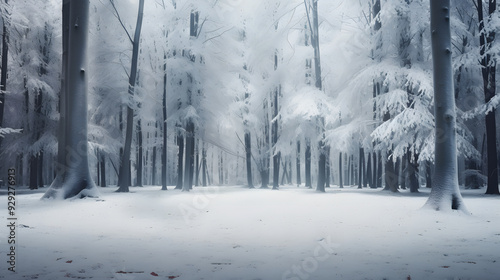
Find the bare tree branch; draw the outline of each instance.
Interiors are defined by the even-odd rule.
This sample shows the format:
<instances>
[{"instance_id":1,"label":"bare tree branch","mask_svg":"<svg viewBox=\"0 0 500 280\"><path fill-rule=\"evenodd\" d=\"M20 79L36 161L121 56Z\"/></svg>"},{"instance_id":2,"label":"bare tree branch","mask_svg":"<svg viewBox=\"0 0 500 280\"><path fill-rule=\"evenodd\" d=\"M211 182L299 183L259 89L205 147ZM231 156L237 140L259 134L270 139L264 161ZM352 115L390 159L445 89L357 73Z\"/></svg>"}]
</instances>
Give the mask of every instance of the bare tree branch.
<instances>
[{"instance_id":1,"label":"bare tree branch","mask_svg":"<svg viewBox=\"0 0 500 280\"><path fill-rule=\"evenodd\" d=\"M115 16L119 21L121 25L126 33L131 43L133 44L134 42L126 27L125 26L115 5L114 0L109 0L115 12Z\"/></svg>"}]
</instances>

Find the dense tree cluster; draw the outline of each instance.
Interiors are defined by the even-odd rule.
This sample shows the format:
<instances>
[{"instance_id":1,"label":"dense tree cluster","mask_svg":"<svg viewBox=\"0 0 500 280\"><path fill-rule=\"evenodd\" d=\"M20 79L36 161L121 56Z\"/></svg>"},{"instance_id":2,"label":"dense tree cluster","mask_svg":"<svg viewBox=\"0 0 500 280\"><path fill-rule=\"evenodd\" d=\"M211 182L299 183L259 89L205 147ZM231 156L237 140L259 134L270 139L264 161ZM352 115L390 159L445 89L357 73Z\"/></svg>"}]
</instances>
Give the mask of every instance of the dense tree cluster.
<instances>
[{"instance_id":1,"label":"dense tree cluster","mask_svg":"<svg viewBox=\"0 0 500 280\"><path fill-rule=\"evenodd\" d=\"M436 142L441 142L440 130L436 132L434 107L439 105L434 97L432 34L429 1L419 0L324 1L313 0L229 1L160 0L156 1L107 1L89 1L86 83L88 87L88 150L89 180L101 186L118 185L120 191L128 191L129 186L161 185L164 191L170 186L187 191L196 185L233 184L278 189L280 184L294 184L323 191L331 185L382 188L395 192L402 188L416 193L421 185L432 186ZM0 134L1 172L14 165L31 189L50 185L69 165L66 139L62 130L83 129L75 125L61 125L70 115L64 98L74 93L67 85L64 39L64 18L60 12L68 1L2 0L0 6L2 22L2 43L0 109ZM472 0L452 2L447 19L451 25L450 50L456 109L457 183L468 188L487 186L487 193L498 194L498 131L495 120L500 99L496 93L496 59L498 51L496 32L500 27L496 0Z\"/></svg>"}]
</instances>

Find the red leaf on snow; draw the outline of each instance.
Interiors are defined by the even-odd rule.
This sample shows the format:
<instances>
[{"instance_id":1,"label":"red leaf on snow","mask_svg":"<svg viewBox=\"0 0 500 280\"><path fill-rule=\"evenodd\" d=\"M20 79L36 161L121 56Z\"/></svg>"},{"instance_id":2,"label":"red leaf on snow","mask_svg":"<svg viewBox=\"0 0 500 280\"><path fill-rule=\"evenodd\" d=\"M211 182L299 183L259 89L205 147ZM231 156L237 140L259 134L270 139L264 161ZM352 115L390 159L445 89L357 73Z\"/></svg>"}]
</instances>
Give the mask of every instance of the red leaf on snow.
<instances>
[{"instance_id":1,"label":"red leaf on snow","mask_svg":"<svg viewBox=\"0 0 500 280\"><path fill-rule=\"evenodd\" d=\"M151 275L154 276L159 276L157 273L153 272L151 272Z\"/></svg>"},{"instance_id":2,"label":"red leaf on snow","mask_svg":"<svg viewBox=\"0 0 500 280\"><path fill-rule=\"evenodd\" d=\"M72 263L72 260L68 260L68 261L65 262L67 263Z\"/></svg>"},{"instance_id":3,"label":"red leaf on snow","mask_svg":"<svg viewBox=\"0 0 500 280\"><path fill-rule=\"evenodd\" d=\"M180 277L178 276L168 276L168 279L174 279Z\"/></svg>"}]
</instances>

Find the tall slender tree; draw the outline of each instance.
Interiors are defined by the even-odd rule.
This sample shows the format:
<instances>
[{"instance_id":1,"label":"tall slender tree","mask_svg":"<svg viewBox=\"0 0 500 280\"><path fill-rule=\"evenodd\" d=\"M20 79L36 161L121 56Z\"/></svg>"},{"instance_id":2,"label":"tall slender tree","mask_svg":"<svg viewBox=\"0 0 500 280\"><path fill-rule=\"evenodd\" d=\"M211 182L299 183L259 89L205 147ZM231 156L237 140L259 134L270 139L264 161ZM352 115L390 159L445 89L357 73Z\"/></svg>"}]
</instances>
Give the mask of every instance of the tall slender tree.
<instances>
[{"instance_id":1,"label":"tall slender tree","mask_svg":"<svg viewBox=\"0 0 500 280\"><path fill-rule=\"evenodd\" d=\"M134 106L132 102L135 90L137 74L137 68L139 52L141 31L142 27L144 4L144 0L139 1L138 13L134 36L133 38L130 36L121 19L115 5L114 0L110 0L111 3L116 13L118 19L125 30L132 45L132 50L131 67L129 75L128 88L128 92L131 104L127 104L127 111L125 141L123 153L120 164L119 175L119 187L117 192L128 192L131 184L130 177L130 160L133 131L134 117Z\"/></svg>"},{"instance_id":2,"label":"tall slender tree","mask_svg":"<svg viewBox=\"0 0 500 280\"><path fill-rule=\"evenodd\" d=\"M8 22L8 17L9 13L6 8L0 6L3 10L1 12L2 16L1 16L3 28L2 26L2 49L1 53L0 86L0 129L3 125L4 112L5 104L5 96L7 80L8 60L8 47L9 41L8 26L7 28ZM3 137L0 137L0 152L1 149ZM7 0L5 0L5 4L9 4Z\"/></svg>"}]
</instances>

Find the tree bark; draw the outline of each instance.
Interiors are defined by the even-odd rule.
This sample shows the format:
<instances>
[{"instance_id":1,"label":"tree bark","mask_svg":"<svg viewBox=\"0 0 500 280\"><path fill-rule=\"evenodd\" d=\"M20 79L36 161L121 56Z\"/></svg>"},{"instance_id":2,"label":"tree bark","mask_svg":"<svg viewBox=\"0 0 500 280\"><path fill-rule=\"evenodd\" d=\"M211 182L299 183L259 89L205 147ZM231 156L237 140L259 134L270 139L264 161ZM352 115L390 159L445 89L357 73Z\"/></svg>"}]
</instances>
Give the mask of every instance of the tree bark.
<instances>
[{"instance_id":1,"label":"tree bark","mask_svg":"<svg viewBox=\"0 0 500 280\"><path fill-rule=\"evenodd\" d=\"M468 212L464 204L459 190L458 181L455 129L456 129L456 120L453 84L453 73L451 51L450 8L450 0L430 0L431 24L431 35L433 60L434 100L434 111L436 127L435 130L435 165L434 184L426 204L427 207L436 210L460 210L464 212Z\"/></svg>"},{"instance_id":2,"label":"tree bark","mask_svg":"<svg viewBox=\"0 0 500 280\"><path fill-rule=\"evenodd\" d=\"M343 188L343 159L341 151L339 154L339 188Z\"/></svg>"},{"instance_id":3,"label":"tree bark","mask_svg":"<svg viewBox=\"0 0 500 280\"><path fill-rule=\"evenodd\" d=\"M363 165L364 165L362 161L363 161L364 150L361 146L359 149L358 170L358 189L361 189L363 185L362 178L363 180L363 173L362 175L363 169Z\"/></svg>"},{"instance_id":4,"label":"tree bark","mask_svg":"<svg viewBox=\"0 0 500 280\"><path fill-rule=\"evenodd\" d=\"M312 188L311 175L311 146L310 139L306 138L305 158L305 187L310 188Z\"/></svg>"},{"instance_id":5,"label":"tree bark","mask_svg":"<svg viewBox=\"0 0 500 280\"><path fill-rule=\"evenodd\" d=\"M194 160L194 128L195 130L194 124L192 120L188 120L186 126L186 145L185 149L186 149L184 176L184 182L183 186L182 191L189 191L192 187L193 172Z\"/></svg>"},{"instance_id":6,"label":"tree bark","mask_svg":"<svg viewBox=\"0 0 500 280\"><path fill-rule=\"evenodd\" d=\"M204 187L207 186L207 176L208 172L207 167L207 163L206 156L207 158L207 153L205 145L205 143L203 143L202 150L202 184Z\"/></svg>"},{"instance_id":7,"label":"tree bark","mask_svg":"<svg viewBox=\"0 0 500 280\"><path fill-rule=\"evenodd\" d=\"M486 104L496 95L496 60L490 56L489 50L493 44L496 35L494 29L485 30L485 20L483 14L483 9L482 0L478 0L477 3L479 26L480 48L483 83L485 102ZM496 115L494 107L486 115L485 119L486 131L487 163L487 180L488 178L486 194L492 194L499 195L500 193L498 183L498 163L497 154L496 131ZM488 10L489 16L493 15L496 10L496 0L489 0Z\"/></svg>"},{"instance_id":8,"label":"tree bark","mask_svg":"<svg viewBox=\"0 0 500 280\"><path fill-rule=\"evenodd\" d=\"M301 145L300 140L297 140L296 146L297 144L296 159L296 172L297 186L298 188L301 184L301 165L300 161L301 151Z\"/></svg>"},{"instance_id":9,"label":"tree bark","mask_svg":"<svg viewBox=\"0 0 500 280\"><path fill-rule=\"evenodd\" d=\"M177 137L178 153L177 175L177 184L175 188L176 189L182 189L183 187L183 168L184 148L184 137L182 134L182 132L178 131Z\"/></svg>"},{"instance_id":10,"label":"tree bark","mask_svg":"<svg viewBox=\"0 0 500 280\"><path fill-rule=\"evenodd\" d=\"M163 116L162 120L163 134L162 141L163 139L163 145L161 158L162 162L161 168L162 184L162 190L167 190L167 151L168 147L167 142L167 104L166 106L167 92L166 90L167 86L167 75L166 66L167 56L164 52L164 60L163 69L164 73L163 78L163 87L162 110Z\"/></svg>"},{"instance_id":11,"label":"tree bark","mask_svg":"<svg viewBox=\"0 0 500 280\"><path fill-rule=\"evenodd\" d=\"M130 173L131 169L130 162L131 149L133 130L133 120L134 110L129 103L127 107L127 114L125 138L125 143L119 171L120 182L118 192L128 192L131 184L130 177ZM139 3L138 13L134 37L132 43L133 47L132 51L131 68L129 77L128 92L132 101L135 89L137 73L137 68L139 51L140 37L142 26L144 4L144 0L140 0Z\"/></svg>"},{"instance_id":12,"label":"tree bark","mask_svg":"<svg viewBox=\"0 0 500 280\"><path fill-rule=\"evenodd\" d=\"M372 179L372 166L371 157L371 153L368 153L368 157L366 167L367 165L366 174L366 180L367 186L368 184L370 188L374 188L373 182Z\"/></svg>"},{"instance_id":13,"label":"tree bark","mask_svg":"<svg viewBox=\"0 0 500 280\"><path fill-rule=\"evenodd\" d=\"M2 11L3 28L2 39L2 56L1 63L0 86L0 128L3 127L3 122L5 103L5 95L7 82L8 62L8 51L9 35L7 25L7 21L8 11ZM4 138L0 137L0 153L1 149L3 139ZM7 0L4 1L7 3Z\"/></svg>"},{"instance_id":14,"label":"tree bark","mask_svg":"<svg viewBox=\"0 0 500 280\"><path fill-rule=\"evenodd\" d=\"M100 159L100 185L101 187L105 187L107 186L106 181L106 164L105 155L102 153L101 152Z\"/></svg>"},{"instance_id":15,"label":"tree bark","mask_svg":"<svg viewBox=\"0 0 500 280\"><path fill-rule=\"evenodd\" d=\"M275 90L274 95L273 110L272 133L273 157L273 185L272 189L276 190L279 189L279 173L280 169L281 153L277 149L276 145L278 140L278 124L279 96L281 89L280 84ZM275 54L275 70L277 67L277 54Z\"/></svg>"},{"instance_id":16,"label":"tree bark","mask_svg":"<svg viewBox=\"0 0 500 280\"><path fill-rule=\"evenodd\" d=\"M245 145L246 163L247 182L248 188L254 188L253 183L252 173L251 160L252 153L251 152L251 136L250 131L246 130L244 138Z\"/></svg>"},{"instance_id":17,"label":"tree bark","mask_svg":"<svg viewBox=\"0 0 500 280\"><path fill-rule=\"evenodd\" d=\"M137 165L136 170L136 186L141 187L143 186L143 141L142 126L141 122L140 117L138 117L137 124L137 150L138 150L137 154L136 165Z\"/></svg>"},{"instance_id":18,"label":"tree bark","mask_svg":"<svg viewBox=\"0 0 500 280\"><path fill-rule=\"evenodd\" d=\"M63 32L67 27L69 38L63 38L64 43L67 39L68 53L66 62L63 54L63 70L68 70L63 74L67 84L67 90L63 87L62 94L66 95L67 106L65 114L66 117L63 130L65 143L63 149L58 151L60 158L64 160L63 164L64 168L59 168L57 177L42 198L60 198L65 199L73 197L98 196L96 187L91 177L88 162L87 117L87 52L89 9L89 1L63 1ZM69 13L69 17L66 21L67 13ZM67 69L64 65L67 61Z\"/></svg>"}]
</instances>

